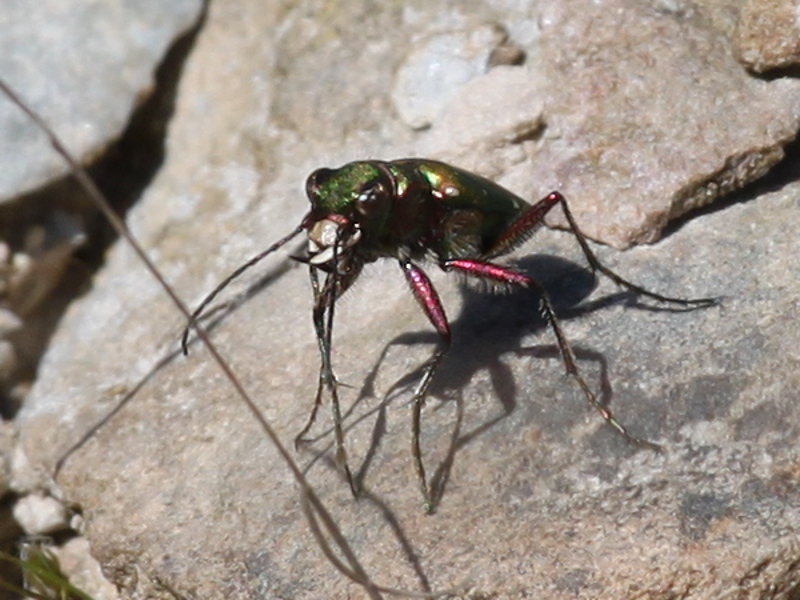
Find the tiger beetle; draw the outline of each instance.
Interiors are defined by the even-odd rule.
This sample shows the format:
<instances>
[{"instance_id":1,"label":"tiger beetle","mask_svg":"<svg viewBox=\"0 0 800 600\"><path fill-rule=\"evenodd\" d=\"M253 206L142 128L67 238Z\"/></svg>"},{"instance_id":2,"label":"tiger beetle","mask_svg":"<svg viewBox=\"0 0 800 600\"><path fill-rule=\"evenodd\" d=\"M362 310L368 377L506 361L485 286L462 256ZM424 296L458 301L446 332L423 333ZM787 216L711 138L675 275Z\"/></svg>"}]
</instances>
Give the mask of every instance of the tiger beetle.
<instances>
[{"instance_id":1,"label":"tiger beetle","mask_svg":"<svg viewBox=\"0 0 800 600\"><path fill-rule=\"evenodd\" d=\"M706 307L716 304L716 298L691 299L675 298L651 292L622 278L599 261L579 228L564 197L556 190L532 205L502 187L482 177L435 160L406 159L387 162L371 160L351 162L337 169L319 168L308 177L305 189L312 207L295 229L237 269L215 288L195 310L181 340L186 355L189 329L219 292L242 273L305 231L309 245L305 256L297 259L308 265L313 296L313 321L321 359L316 397L308 422L294 441L298 446L314 423L326 389L330 396L334 421L335 457L356 497L359 493L347 461L337 381L331 361L332 332L336 302L354 283L365 265L385 257L397 260L415 298L438 335L438 344L424 367L413 396L412 435L413 462L427 511L433 511L420 445L421 413L431 383L452 342L449 322L436 290L417 262L431 259L444 271L453 271L501 286L531 288L539 294L541 314L553 330L566 370L577 382L587 400L613 428L632 444L654 448L658 446L630 434L605 403L598 400L578 369L576 358L544 289L534 278L493 261L527 241L542 224L546 213L559 204L593 272L600 272L624 289L656 301L686 307Z\"/></svg>"}]
</instances>

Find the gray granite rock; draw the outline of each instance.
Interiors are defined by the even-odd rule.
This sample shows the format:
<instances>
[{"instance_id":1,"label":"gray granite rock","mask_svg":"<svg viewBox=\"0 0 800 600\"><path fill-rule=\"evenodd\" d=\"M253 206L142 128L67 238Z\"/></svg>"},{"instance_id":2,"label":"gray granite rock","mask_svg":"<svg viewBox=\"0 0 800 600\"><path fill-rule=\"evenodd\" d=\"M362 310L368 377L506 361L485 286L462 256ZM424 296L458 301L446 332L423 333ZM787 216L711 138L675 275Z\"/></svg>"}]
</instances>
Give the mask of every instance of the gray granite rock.
<instances>
[{"instance_id":1,"label":"gray granite rock","mask_svg":"<svg viewBox=\"0 0 800 600\"><path fill-rule=\"evenodd\" d=\"M403 121L411 127L420 129L429 127L458 89L471 80L486 71L491 54L508 39L507 31L496 25L474 25L465 29L434 34L417 42L396 73L392 96L392 101Z\"/></svg>"},{"instance_id":2,"label":"gray granite rock","mask_svg":"<svg viewBox=\"0 0 800 600\"><path fill-rule=\"evenodd\" d=\"M15 520L23 529L27 535L44 535L62 531L69 529L69 515L65 507L56 498L35 494L30 494L17 501L13 510Z\"/></svg>"},{"instance_id":3,"label":"gray granite rock","mask_svg":"<svg viewBox=\"0 0 800 600\"><path fill-rule=\"evenodd\" d=\"M122 135L133 113L153 92L156 70L170 46L200 19L202 0L183 0L171 3L74 0L32 3L8 0L0 11L0 76L48 120L84 164L96 164L103 153ZM96 213L64 179L68 168L24 114L4 99L0 104L0 200L0 312L0 415L13 415L22 399L55 322L68 296L76 294L86 265L75 259L75 253L96 230L91 225L97 221ZM117 204L123 204L122 191L135 169L109 176ZM17 321L12 331L3 325L10 318Z\"/></svg>"},{"instance_id":4,"label":"gray granite rock","mask_svg":"<svg viewBox=\"0 0 800 600\"><path fill-rule=\"evenodd\" d=\"M198 20L203 0L181 0L164 3L156 0L116 0L109 2L82 0L28 2L24 0L5 0L0 15L0 75L30 102L56 129L79 159L90 161L104 151L122 132L134 107L152 92L154 71L170 44ZM0 202L8 201L67 173L64 163L51 151L47 142L16 108L2 101L0 110Z\"/></svg>"},{"instance_id":5,"label":"gray granite rock","mask_svg":"<svg viewBox=\"0 0 800 600\"><path fill-rule=\"evenodd\" d=\"M621 300L591 303L617 291L607 280L594 291L573 238L564 232L542 230L516 257L518 266L538 276L550 290L586 376L597 390L607 376L617 417L633 432L664 445L663 454L632 448L601 421L563 370L550 332L536 318L536 299L528 294L485 295L430 267L454 326L454 348L437 379L424 417L422 442L429 471L444 487L436 516L424 516L410 457L409 374L427 358L434 340L398 269L390 261L374 266L337 306L334 359L346 407L360 399L348 420L347 447L353 469L363 469L367 496L356 502L330 461L329 407L323 407L312 447L297 455L374 580L405 589L461 589L464 597L653 597L718 598L735 590L742 597L778 597L793 584L800 515L798 489L796 336L798 252L798 183L694 219L659 244L622 255L607 248L597 250L607 265L650 289L684 297L725 295L722 307L685 313L642 310ZM47 470L102 417L124 400L121 410L68 459L57 481L66 498L82 505L93 551L126 598L172 590L200 598L337 598L364 594L326 562L302 515L297 487L273 448L198 343L184 359L176 349L183 322L125 246L116 246L88 294L73 304L41 366L40 378L18 419L26 455ZM340 12L315 1L283 7L243 1L211 4L209 19L185 70L163 169L128 221L176 289L195 303L236 265L293 228L304 214L303 180L311 169L359 157L400 157L425 148L449 114L446 109L425 134L415 133L394 116L390 94L393 75L413 49L406 43L427 21L440 27L449 8L343 5ZM610 1L602 7L553 2L539 5L541 35L528 39L511 24L537 22L527 7L496 18L525 49L536 84L525 88L526 106L474 135L459 130L450 152L472 138L497 176L528 197L563 186L586 228L619 245L657 236L631 227L649 220L664 225L645 201L660 194L659 210L671 214L711 180L741 183L794 135L794 82L753 82L726 54L728 39L705 27L700 12ZM231 297L264 279L256 293L218 317L212 334L287 446L305 424L313 399L319 359L310 321L311 295L302 265L277 257L229 291ZM471 79L468 90L482 80L503 84L505 67ZM449 101L479 114L482 98L459 99ZM774 120L757 128L750 120L769 109ZM707 107L727 110L717 127ZM599 212L598 197L623 225ZM509 136L521 122L532 135ZM701 64L687 62L696 53L709 57Z\"/></svg>"},{"instance_id":6,"label":"gray granite rock","mask_svg":"<svg viewBox=\"0 0 800 600\"><path fill-rule=\"evenodd\" d=\"M75 587L85 594L81 598L90 598L94 600L119 600L119 595L113 585L104 578L99 563L91 557L88 540L77 536L57 546L51 537L37 535L24 537L18 544L19 557L24 561L29 561L37 568L26 579L25 589L32 594L37 592L43 598L58 597L79 597L74 591ZM67 583L73 587L72 591L63 588L55 590L57 583L63 586ZM43 569L47 576L41 576Z\"/></svg>"}]
</instances>

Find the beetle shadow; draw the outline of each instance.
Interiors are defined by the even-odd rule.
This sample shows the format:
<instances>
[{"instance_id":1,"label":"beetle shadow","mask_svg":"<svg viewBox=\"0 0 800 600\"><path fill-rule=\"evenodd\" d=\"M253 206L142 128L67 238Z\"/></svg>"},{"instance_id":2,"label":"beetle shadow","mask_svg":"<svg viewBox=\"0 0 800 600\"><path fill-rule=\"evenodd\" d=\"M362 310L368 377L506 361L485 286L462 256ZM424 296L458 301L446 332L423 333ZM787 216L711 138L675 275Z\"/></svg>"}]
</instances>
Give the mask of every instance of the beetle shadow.
<instances>
[{"instance_id":1,"label":"beetle shadow","mask_svg":"<svg viewBox=\"0 0 800 600\"><path fill-rule=\"evenodd\" d=\"M176 349L169 352L155 363L153 367L139 379L137 383L129 390L103 415L99 417L71 444L61 454L54 464L52 476L57 479L64 466L75 453L79 451L117 416L159 372L184 354L176 343ZM213 305L199 317L205 331L209 334L233 313L257 295L274 284L299 264L291 260L287 255L281 263L252 281L244 290L229 300ZM187 348L200 341L197 335L189 337Z\"/></svg>"},{"instance_id":2,"label":"beetle shadow","mask_svg":"<svg viewBox=\"0 0 800 600\"><path fill-rule=\"evenodd\" d=\"M442 494L457 450L513 412L516 407L517 390L512 373L500 359L508 353L536 358L560 358L560 352L556 344L522 348L523 337L551 327L538 311L540 294L530 289L514 288L505 293L489 293L484 284L473 279L463 284L464 301L460 314L450 323L454 342L435 375L428 395L456 401L456 421L445 458L435 470L431 480L431 496L434 508ZM370 441L361 464L352 474L356 487L361 489L386 432L388 406L401 396L407 396L420 379L427 361L393 383L376 406L355 416L358 406L369 398L377 398L376 383L382 365L393 347L427 344L433 347L440 340L434 331L403 333L388 343L365 379L355 400L344 413L345 432L349 432L364 421L374 419ZM559 318L565 320L625 301L629 304L636 299L633 293L626 291L608 295L588 303L578 305L593 292L596 282L596 276L585 267L552 255L532 255L517 262L514 267L536 279L546 291ZM461 393L475 373L487 369L502 410L501 414L467 433L460 432L463 418L463 398ZM598 362L601 375L601 391L598 397L600 403L607 404L612 396L604 356L595 351L573 346L577 360ZM330 442L314 452L315 456L306 466L306 471L331 450L334 442ZM308 441L312 444L323 439L330 439L334 428L330 427Z\"/></svg>"},{"instance_id":3,"label":"beetle shadow","mask_svg":"<svg viewBox=\"0 0 800 600\"><path fill-rule=\"evenodd\" d=\"M519 394L512 371L499 359L510 352L519 357L562 359L557 343L527 347L522 347L522 339L543 329L552 333L551 327L539 310L540 293L528 288L510 288L507 293L488 293L486 284L468 278L462 289L464 300L460 315L450 323L454 341L433 379L428 395L456 402L457 412L463 410L458 403L463 401L461 392L478 371L488 370L492 388L502 407L501 413L469 432L461 433L462 417L458 413L445 458L435 470L431 478L430 491L434 508L442 495L457 451L515 411ZM620 305L650 312L687 312L704 307L661 304L626 288L584 303L602 277L584 266L556 256L541 254L523 258L513 264L514 268L535 279L546 292L559 321L566 321L611 306ZM434 331L402 333L387 344L362 384L355 400L341 415L345 435L365 421L374 420L367 450L359 466L352 474L354 486L361 490L386 432L388 406L402 396L408 397L424 372L426 361L393 383L377 405L356 415L359 406L369 398L377 398L376 383L382 365L394 346L436 345L440 339ZM596 362L599 382L597 393L598 405L609 406L613 394L605 357L598 351L579 346L571 345L578 362ZM325 439L327 443L312 450L313 455L304 468L306 472L334 448L332 425L304 440L308 449ZM354 387L339 381L339 387Z\"/></svg>"},{"instance_id":4,"label":"beetle shadow","mask_svg":"<svg viewBox=\"0 0 800 600\"><path fill-rule=\"evenodd\" d=\"M292 251L282 250L282 260L275 266L259 276L245 287L242 291L234 295L230 299L208 306L197 319L209 335L233 313L268 288L279 281L286 274L302 265L292 258L302 250L303 245L296 245ZM197 335L190 335L187 342L187 349L201 341Z\"/></svg>"},{"instance_id":5,"label":"beetle shadow","mask_svg":"<svg viewBox=\"0 0 800 600\"><path fill-rule=\"evenodd\" d=\"M454 596L456 592L434 594L429 580L425 572L421 556L406 533L401 522L390 505L377 494L361 487L358 499L371 505L379 514L384 523L388 526L392 536L396 539L405 563L409 565L421 588L421 593L416 597L427 598L449 597ZM347 486L347 479L341 468L328 452L315 457L314 462L321 461L328 470L339 475L342 485ZM407 593L399 592L393 595L411 597L416 596ZM308 471L309 467L304 468L304 473ZM384 588L388 594L390 588Z\"/></svg>"},{"instance_id":6,"label":"beetle shadow","mask_svg":"<svg viewBox=\"0 0 800 600\"><path fill-rule=\"evenodd\" d=\"M541 294L529 289L520 290L499 298L466 286L462 311L452 325L454 340L452 347L431 385L429 394L448 401L448 395L456 401L456 417L446 454L434 471L429 484L432 507L436 508L443 496L457 451L513 413L517 406L518 392L512 371L499 359L508 353L534 359L557 359L563 365L560 349L556 343L526 347L522 345L523 337L542 331L554 337L551 325L537 309L531 315L531 309L539 306ZM551 255L534 255L518 261L514 267L539 282L548 297L558 320L564 322L615 305L620 305L648 312L682 313L702 309L702 305L685 306L660 303L625 288L584 303L603 276L579 264ZM500 414L463 433L464 401L462 392L477 372L488 369L492 388L502 407ZM570 343L578 363L595 362L599 387L596 391L598 405L609 408L613 395L606 357L600 352ZM391 346L436 342L436 336L429 333L402 334L389 343L368 378L374 396L374 379ZM425 365L399 379L391 386L385 397L409 390L418 381Z\"/></svg>"},{"instance_id":7,"label":"beetle shadow","mask_svg":"<svg viewBox=\"0 0 800 600\"><path fill-rule=\"evenodd\" d=\"M428 396L455 402L456 415L445 456L433 471L429 484L432 506L436 508L443 495L457 452L466 445L514 412L519 394L513 373L501 359L508 354L535 359L561 359L560 351L556 343L523 347L523 339L532 334L553 331L538 309L541 294L533 290L521 288L498 294L489 293L479 285L465 284L463 288L464 302L460 313L451 323L453 342L431 385ZM534 255L519 260L514 267L537 280L546 291L559 320L566 321L622 302L648 311L655 308L639 302L633 292L621 291L584 303L595 287L597 278L590 269L562 258L549 255ZM393 383L377 406L349 422L346 429L350 429L365 419L375 417L368 451L354 476L357 485L361 488L386 432L387 408L398 397L411 395L425 368L425 362ZM469 431L463 432L464 410L463 391L477 372L488 370L491 387L501 406L501 412ZM389 342L366 378L355 401L345 414L346 419L352 418L358 404L376 395L376 381L382 365L393 347L426 344L433 346L439 341L434 331L404 333ZM600 382L598 400L604 407L611 402L612 392L605 356L598 351L572 345L578 362L595 362L598 366Z\"/></svg>"}]
</instances>

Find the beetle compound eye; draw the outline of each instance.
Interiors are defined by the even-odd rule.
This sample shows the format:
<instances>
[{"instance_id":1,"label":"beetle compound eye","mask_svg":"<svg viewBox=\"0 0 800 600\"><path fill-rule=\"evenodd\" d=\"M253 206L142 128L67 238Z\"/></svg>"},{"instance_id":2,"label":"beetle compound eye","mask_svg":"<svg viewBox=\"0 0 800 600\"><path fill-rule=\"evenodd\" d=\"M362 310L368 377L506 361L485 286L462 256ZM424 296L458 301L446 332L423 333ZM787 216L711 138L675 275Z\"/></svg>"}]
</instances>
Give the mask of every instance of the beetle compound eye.
<instances>
[{"instance_id":1,"label":"beetle compound eye","mask_svg":"<svg viewBox=\"0 0 800 600\"><path fill-rule=\"evenodd\" d=\"M319 197L320 188L326 184L330 179L334 172L333 170L326 168L320 168L310 174L306 182L306 192L308 197L313 200Z\"/></svg>"},{"instance_id":2,"label":"beetle compound eye","mask_svg":"<svg viewBox=\"0 0 800 600\"><path fill-rule=\"evenodd\" d=\"M387 189L381 182L376 182L364 188L360 191L356 199L356 209L363 215L367 215L376 210L387 196Z\"/></svg>"}]
</instances>

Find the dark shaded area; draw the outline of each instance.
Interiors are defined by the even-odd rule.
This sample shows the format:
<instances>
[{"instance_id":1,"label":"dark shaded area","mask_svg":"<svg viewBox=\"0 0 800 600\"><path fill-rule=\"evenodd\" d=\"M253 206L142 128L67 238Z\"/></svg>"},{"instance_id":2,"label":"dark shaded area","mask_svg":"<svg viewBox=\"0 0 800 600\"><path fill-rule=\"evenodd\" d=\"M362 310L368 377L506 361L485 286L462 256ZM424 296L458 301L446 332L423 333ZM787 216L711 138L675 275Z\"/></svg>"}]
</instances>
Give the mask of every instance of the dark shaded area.
<instances>
[{"instance_id":1,"label":"dark shaded area","mask_svg":"<svg viewBox=\"0 0 800 600\"><path fill-rule=\"evenodd\" d=\"M762 73L755 73L751 71L751 73L754 77L758 77L766 81L773 81L779 79L790 78L795 79L800 78L800 67L796 65L791 65L789 66L781 67L770 69Z\"/></svg>"},{"instance_id":2,"label":"dark shaded area","mask_svg":"<svg viewBox=\"0 0 800 600\"><path fill-rule=\"evenodd\" d=\"M10 555L15 556L18 552L17 541L23 532L13 519L12 512L13 501L11 497L7 496L0 501L0 551L4 552ZM0 579L19 586L22 582L22 575L19 569L14 565L3 560L0 560ZM11 592L0 589L0 600L13 599L16 598Z\"/></svg>"},{"instance_id":3,"label":"dark shaded area","mask_svg":"<svg viewBox=\"0 0 800 600\"><path fill-rule=\"evenodd\" d=\"M38 303L20 306L20 300L9 298L9 307L24 319L23 327L8 338L17 350L19 364L14 380L7 382L0 392L0 417L11 420L19 409L22 398L9 392L18 384L33 381L39 362L60 319L69 304L88 289L93 275L104 262L106 251L116 239L115 233L102 215L96 210L83 190L72 177L68 176L0 207L0 237L8 243L12 251L24 250L29 232L41 228L50 233L59 221L74 220L85 234L85 242L74 252L62 274L43 294ZM157 70L153 92L134 111L127 127L117 142L109 146L103 154L87 167L87 171L117 212L123 216L142 195L159 170L164 158L167 127L174 111L177 88L184 63L205 20L205 10L198 23L176 41Z\"/></svg>"},{"instance_id":4,"label":"dark shaded area","mask_svg":"<svg viewBox=\"0 0 800 600\"><path fill-rule=\"evenodd\" d=\"M463 286L464 302L460 314L451 321L453 343L432 381L428 395L456 402L456 419L447 435L451 440L445 457L437 464L430 464L430 493L434 511L443 496L457 452L517 409L519 392L516 381L502 357L509 354L560 361L560 353L554 336L541 346L525 347L522 340L529 334L550 328L539 309L540 294L533 290L520 288L492 294L482 282L473 280ZM356 465L354 480L358 489L364 485L386 431L387 407L391 402L410 398L426 367L425 362L389 386L379 405L365 413L358 414L358 407L364 399L377 396L376 381L383 363L400 348L422 344L434 347L439 338L433 330L404 333L388 343L361 387L356 400L344 413L345 430L349 431L364 420L372 421L371 443L367 453ZM546 255L533 255L514 263L514 268L536 279L547 292L558 316L568 319L632 298L627 291L581 305L594 289L597 280L590 269L562 258ZM500 408L496 415L468 431L463 431L464 401L462 391L476 372L488 370ZM604 357L599 353L579 347L573 347L578 360L598 363L602 381L598 386L598 397L603 404L611 400ZM325 440L325 447L316 447L308 469L331 449L332 427L308 440L311 444ZM543 426L548 429L558 428L558 424L548 423Z\"/></svg>"},{"instance_id":5,"label":"dark shaded area","mask_svg":"<svg viewBox=\"0 0 800 600\"><path fill-rule=\"evenodd\" d=\"M527 288L497 289L483 281L465 277L462 311L451 320L452 345L435 372L427 396L455 403L456 416L451 427L433 435L449 437L450 443L443 459L426 466L432 513L442 499L457 452L519 409L523 421L529 420L553 437L565 435L573 418L570 407L542 410L521 393L516 379L505 360L507 356L551 361L555 370L564 372L564 360L551 325L541 312L542 295L536 290ZM592 272L591 268L556 256L540 254L522 258L513 264L514 269L536 280L546 292L559 322L575 318L621 303L639 310L658 312L682 312L704 308L713 304L689 306L662 303L634 290L624 290L586 301L595 288L598 278L607 275ZM390 385L377 406L365 412L358 409L363 400L377 397L377 380L385 361L396 362L404 348L419 345L428 346L432 354L440 338L434 330L428 329L401 334L387 344L360 388L355 401L344 410L343 418L345 435L365 420L371 424L371 442L366 454L353 465L355 488L362 490L386 432L387 408L392 402L409 400L429 367L426 360ZM611 408L613 393L605 355L593 349L571 345L579 371L603 412ZM476 426L464 431L464 390L478 372L488 372L493 396L498 400L499 411ZM642 448L657 450L656 444L610 427L599 428L595 444L599 455L633 453ZM306 470L332 450L333 428L329 427L304 441L314 446L315 457L306 465ZM529 346L522 341L533 332L542 335L542 344ZM702 405L697 410L706 412L717 407ZM431 435L422 419L421 428L425 435ZM568 380L565 385L579 385L577 380Z\"/></svg>"},{"instance_id":6,"label":"dark shaded area","mask_svg":"<svg viewBox=\"0 0 800 600\"><path fill-rule=\"evenodd\" d=\"M731 514L731 502L729 498L713 493L703 493L687 492L681 503L681 532L693 541L699 542L705 537L710 527L719 520Z\"/></svg>"},{"instance_id":7,"label":"dark shaded area","mask_svg":"<svg viewBox=\"0 0 800 600\"><path fill-rule=\"evenodd\" d=\"M700 217L718 212L740 203L751 201L764 194L777 191L791 183L800 180L800 137L784 146L785 157L777 164L763 177L749 184L737 191L713 202L708 205L691 211L670 222L663 232L663 237L666 237L677 231L690 221Z\"/></svg>"}]
</instances>

